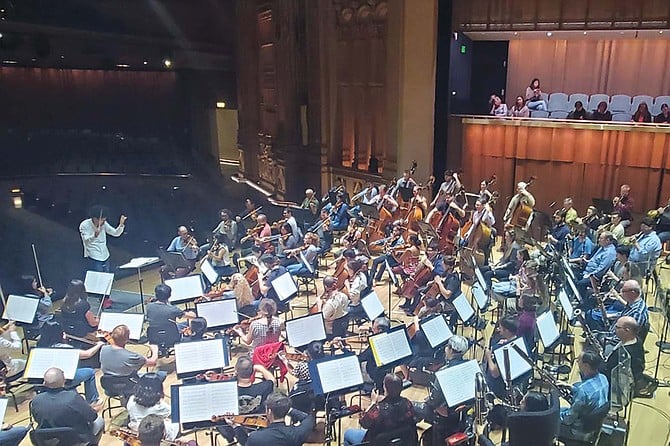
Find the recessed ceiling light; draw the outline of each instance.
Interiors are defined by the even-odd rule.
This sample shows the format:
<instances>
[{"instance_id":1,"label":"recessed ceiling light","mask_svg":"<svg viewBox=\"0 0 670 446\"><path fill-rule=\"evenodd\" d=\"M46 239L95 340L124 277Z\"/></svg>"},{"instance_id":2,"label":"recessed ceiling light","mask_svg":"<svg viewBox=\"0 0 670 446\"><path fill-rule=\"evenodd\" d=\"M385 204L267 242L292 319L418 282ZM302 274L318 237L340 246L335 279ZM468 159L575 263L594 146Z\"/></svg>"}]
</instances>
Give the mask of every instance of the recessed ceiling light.
<instances>
[{"instance_id":1,"label":"recessed ceiling light","mask_svg":"<svg viewBox=\"0 0 670 446\"><path fill-rule=\"evenodd\" d=\"M663 34L663 30L661 30L660 29L659 34Z\"/></svg>"},{"instance_id":2,"label":"recessed ceiling light","mask_svg":"<svg viewBox=\"0 0 670 446\"><path fill-rule=\"evenodd\" d=\"M547 37L550 37L554 34L552 32L548 32L546 33Z\"/></svg>"},{"instance_id":3,"label":"recessed ceiling light","mask_svg":"<svg viewBox=\"0 0 670 446\"><path fill-rule=\"evenodd\" d=\"M143 63L144 65L148 65L148 61L145 60Z\"/></svg>"},{"instance_id":4,"label":"recessed ceiling light","mask_svg":"<svg viewBox=\"0 0 670 446\"><path fill-rule=\"evenodd\" d=\"M587 35L587 31L585 31L584 30L583 35Z\"/></svg>"},{"instance_id":5,"label":"recessed ceiling light","mask_svg":"<svg viewBox=\"0 0 670 446\"><path fill-rule=\"evenodd\" d=\"M518 36L518 32L514 32L514 35L517 36Z\"/></svg>"},{"instance_id":6,"label":"recessed ceiling light","mask_svg":"<svg viewBox=\"0 0 670 446\"><path fill-rule=\"evenodd\" d=\"M167 59L164 59L163 63L166 68L170 68L172 66L172 62L171 60L166 58Z\"/></svg>"},{"instance_id":7,"label":"recessed ceiling light","mask_svg":"<svg viewBox=\"0 0 670 446\"><path fill-rule=\"evenodd\" d=\"M64 55L60 55L60 59L64 59L66 57Z\"/></svg>"}]
</instances>

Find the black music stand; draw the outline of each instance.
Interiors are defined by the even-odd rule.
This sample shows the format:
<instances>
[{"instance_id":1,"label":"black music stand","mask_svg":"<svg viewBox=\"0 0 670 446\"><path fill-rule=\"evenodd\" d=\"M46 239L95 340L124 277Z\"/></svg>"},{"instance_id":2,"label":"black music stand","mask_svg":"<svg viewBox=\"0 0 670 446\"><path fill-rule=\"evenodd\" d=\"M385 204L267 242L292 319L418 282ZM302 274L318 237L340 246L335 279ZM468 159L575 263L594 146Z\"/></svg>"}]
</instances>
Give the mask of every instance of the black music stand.
<instances>
[{"instance_id":1,"label":"black music stand","mask_svg":"<svg viewBox=\"0 0 670 446\"><path fill-rule=\"evenodd\" d=\"M159 257L164 264L172 268L176 272L178 268L186 269L190 271L192 268L192 264L184 257L183 253L179 252L169 252L161 248L160 247L157 251Z\"/></svg>"},{"instance_id":2,"label":"black music stand","mask_svg":"<svg viewBox=\"0 0 670 446\"><path fill-rule=\"evenodd\" d=\"M602 214L610 214L614 212L614 206L611 199L592 198L592 203L597 209Z\"/></svg>"},{"instance_id":3,"label":"black music stand","mask_svg":"<svg viewBox=\"0 0 670 446\"><path fill-rule=\"evenodd\" d=\"M440 237L435 230L431 225L425 222L421 221L417 221L416 223L418 227L421 234L426 242L426 246L430 245L433 240L440 239Z\"/></svg>"},{"instance_id":4,"label":"black music stand","mask_svg":"<svg viewBox=\"0 0 670 446\"><path fill-rule=\"evenodd\" d=\"M363 203L359 203L361 204L358 204L360 211L361 215L370 219L378 220L379 218L379 211L375 205L371 205Z\"/></svg>"},{"instance_id":5,"label":"black music stand","mask_svg":"<svg viewBox=\"0 0 670 446\"><path fill-rule=\"evenodd\" d=\"M396 287L400 287L399 281L397 275L393 272L392 268L387 260L385 260L385 268L388 274L390 279L387 285L387 299L388 317L391 322L403 323L397 319L393 319L391 315L395 307L391 305L391 296L392 298L391 284L395 285Z\"/></svg>"},{"instance_id":6,"label":"black music stand","mask_svg":"<svg viewBox=\"0 0 670 446\"><path fill-rule=\"evenodd\" d=\"M667 336L669 328L670 310L670 289L663 294L658 288L657 293L657 297L656 301L660 303L660 307L653 307L648 310L651 311L661 313L664 319L663 327L662 327L659 340L655 344L658 348L658 349L654 374L654 380L661 386L669 386L664 382L660 382L658 379L658 374L660 363L660 358L662 353L666 354L670 353L670 342L667 342Z\"/></svg>"}]
</instances>

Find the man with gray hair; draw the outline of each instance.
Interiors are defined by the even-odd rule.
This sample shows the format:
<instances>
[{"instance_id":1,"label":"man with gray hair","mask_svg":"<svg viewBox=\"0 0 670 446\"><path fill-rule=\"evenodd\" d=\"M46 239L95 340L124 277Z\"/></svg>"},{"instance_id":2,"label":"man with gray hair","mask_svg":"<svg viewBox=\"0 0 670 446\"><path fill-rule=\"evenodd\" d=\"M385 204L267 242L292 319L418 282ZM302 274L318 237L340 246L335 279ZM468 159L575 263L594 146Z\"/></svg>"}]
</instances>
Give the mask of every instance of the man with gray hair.
<instances>
[{"instance_id":1,"label":"man with gray hair","mask_svg":"<svg viewBox=\"0 0 670 446\"><path fill-rule=\"evenodd\" d=\"M513 196L508 205L505 213L503 219L505 223L505 226L512 226L512 221L511 221L517 207L522 206L526 206L532 210L534 208L536 200L532 194L526 190L528 184L524 182L519 182L517 185L517 193ZM527 229L530 225L532 218L532 212L531 215L522 227L523 229Z\"/></svg>"},{"instance_id":2,"label":"man with gray hair","mask_svg":"<svg viewBox=\"0 0 670 446\"><path fill-rule=\"evenodd\" d=\"M98 444L104 430L104 419L74 390L66 390L64 372L60 369L53 367L45 371L44 380L45 391L36 395L30 406L31 414L37 423L37 429L70 427L77 432L82 442L94 445Z\"/></svg>"},{"instance_id":3,"label":"man with gray hair","mask_svg":"<svg viewBox=\"0 0 670 446\"><path fill-rule=\"evenodd\" d=\"M615 238L612 233L605 231L599 234L598 240L599 248L595 253L588 261L585 266L582 278L576 282L577 289L580 293L583 305L585 310L595 307L595 300L591 299L587 300L587 289L591 284L591 278L600 280L612 266L616 259L616 249L614 245Z\"/></svg>"}]
</instances>

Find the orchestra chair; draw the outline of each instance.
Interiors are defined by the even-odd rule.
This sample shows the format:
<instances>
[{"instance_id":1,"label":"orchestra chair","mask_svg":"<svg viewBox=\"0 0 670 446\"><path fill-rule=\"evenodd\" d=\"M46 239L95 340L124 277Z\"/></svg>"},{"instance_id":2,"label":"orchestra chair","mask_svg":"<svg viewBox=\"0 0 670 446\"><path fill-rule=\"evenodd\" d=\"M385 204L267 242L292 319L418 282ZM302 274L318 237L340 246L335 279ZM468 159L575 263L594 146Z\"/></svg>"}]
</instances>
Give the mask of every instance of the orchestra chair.
<instances>
[{"instance_id":1,"label":"orchestra chair","mask_svg":"<svg viewBox=\"0 0 670 446\"><path fill-rule=\"evenodd\" d=\"M600 438L602 425L610 409L609 403L583 419L584 425L584 431L573 430L570 426L562 425L560 427L558 440L566 446L593 446L597 445Z\"/></svg>"},{"instance_id":2,"label":"orchestra chair","mask_svg":"<svg viewBox=\"0 0 670 446\"><path fill-rule=\"evenodd\" d=\"M149 326L147 329L147 339L149 344L158 346L158 351L159 357L168 357L174 353L174 345L181 340L181 335L176 325L177 324L169 324L165 327Z\"/></svg>"},{"instance_id":3,"label":"orchestra chair","mask_svg":"<svg viewBox=\"0 0 670 446\"><path fill-rule=\"evenodd\" d=\"M508 418L509 446L523 446L531 444L535 446L552 446L556 437L558 436L560 423L560 402L557 393L552 391L549 395L549 407L546 411L532 412L521 411L508 413Z\"/></svg>"},{"instance_id":4,"label":"orchestra chair","mask_svg":"<svg viewBox=\"0 0 670 446\"><path fill-rule=\"evenodd\" d=\"M23 371L12 376L6 377L4 381L5 383L5 393L10 395L16 412L19 412L15 394L14 389L25 383L26 382L19 382L23 375Z\"/></svg>"},{"instance_id":5,"label":"orchestra chair","mask_svg":"<svg viewBox=\"0 0 670 446\"><path fill-rule=\"evenodd\" d=\"M59 427L55 428L44 428L32 430L29 433L31 443L36 446L85 446L89 444L88 442L82 442L78 433L72 427Z\"/></svg>"},{"instance_id":6,"label":"orchestra chair","mask_svg":"<svg viewBox=\"0 0 670 446\"><path fill-rule=\"evenodd\" d=\"M37 342L40 335L40 328L30 328L26 326L22 326L23 335L22 346L22 353L28 355L30 352L31 348L37 345ZM31 342L35 344L31 346Z\"/></svg>"},{"instance_id":7,"label":"orchestra chair","mask_svg":"<svg viewBox=\"0 0 670 446\"><path fill-rule=\"evenodd\" d=\"M411 424L387 432L383 432L378 434L373 438L368 441L361 443L356 446L416 446L419 444L417 431L415 424Z\"/></svg>"},{"instance_id":8,"label":"orchestra chair","mask_svg":"<svg viewBox=\"0 0 670 446\"><path fill-rule=\"evenodd\" d=\"M125 409L128 397L132 394L135 386L137 382L135 377L131 376L119 376L105 375L103 374L100 379L100 384L107 398L107 407L102 411L102 415L108 411L110 419L112 410L120 408ZM118 401L119 405L112 405L112 400Z\"/></svg>"},{"instance_id":9,"label":"orchestra chair","mask_svg":"<svg viewBox=\"0 0 670 446\"><path fill-rule=\"evenodd\" d=\"M310 286L313 290L315 295L317 295L317 280L319 277L319 264L318 266L320 252L314 259L311 263L311 267L313 272L306 271L303 273L299 273L292 275L296 280L298 284L298 293L300 294L301 287L304 287L304 291L306 296L306 308L309 309L310 305L309 299L310 293Z\"/></svg>"}]
</instances>

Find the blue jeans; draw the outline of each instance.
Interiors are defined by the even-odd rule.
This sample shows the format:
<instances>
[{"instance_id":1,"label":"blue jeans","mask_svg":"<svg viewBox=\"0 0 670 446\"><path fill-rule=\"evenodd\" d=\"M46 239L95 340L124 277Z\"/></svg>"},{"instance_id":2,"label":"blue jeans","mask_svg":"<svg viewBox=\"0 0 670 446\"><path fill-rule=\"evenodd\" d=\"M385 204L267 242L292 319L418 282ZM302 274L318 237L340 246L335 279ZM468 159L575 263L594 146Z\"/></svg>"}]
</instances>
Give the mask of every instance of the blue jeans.
<instances>
[{"instance_id":1,"label":"blue jeans","mask_svg":"<svg viewBox=\"0 0 670 446\"><path fill-rule=\"evenodd\" d=\"M90 258L86 258L86 266L87 270L99 272L111 272L109 261L109 258L103 261L95 260Z\"/></svg>"},{"instance_id":2,"label":"blue jeans","mask_svg":"<svg viewBox=\"0 0 670 446\"><path fill-rule=\"evenodd\" d=\"M77 368L74 377L69 387L72 388L77 388L82 382L84 385L85 393L85 397L88 403L91 403L95 401L99 398L99 394L96 383L95 376L95 370L91 368Z\"/></svg>"},{"instance_id":3,"label":"blue jeans","mask_svg":"<svg viewBox=\"0 0 670 446\"><path fill-rule=\"evenodd\" d=\"M286 268L288 272L292 275L296 275L298 274L305 275L310 273L308 269L301 263L296 263L298 264L292 264L287 266Z\"/></svg>"},{"instance_id":4,"label":"blue jeans","mask_svg":"<svg viewBox=\"0 0 670 446\"><path fill-rule=\"evenodd\" d=\"M528 101L526 105L531 110L543 111L547 111L548 108L546 102L543 100L536 100L534 101Z\"/></svg>"},{"instance_id":5,"label":"blue jeans","mask_svg":"<svg viewBox=\"0 0 670 446\"><path fill-rule=\"evenodd\" d=\"M28 433L28 428L21 426L15 426L10 429L6 430L0 430L0 445L5 446L18 446Z\"/></svg>"},{"instance_id":6,"label":"blue jeans","mask_svg":"<svg viewBox=\"0 0 670 446\"><path fill-rule=\"evenodd\" d=\"M356 445L362 443L367 432L367 429L347 429L344 434L344 441L343 446L349 446Z\"/></svg>"}]
</instances>

